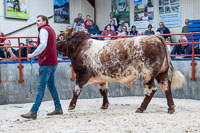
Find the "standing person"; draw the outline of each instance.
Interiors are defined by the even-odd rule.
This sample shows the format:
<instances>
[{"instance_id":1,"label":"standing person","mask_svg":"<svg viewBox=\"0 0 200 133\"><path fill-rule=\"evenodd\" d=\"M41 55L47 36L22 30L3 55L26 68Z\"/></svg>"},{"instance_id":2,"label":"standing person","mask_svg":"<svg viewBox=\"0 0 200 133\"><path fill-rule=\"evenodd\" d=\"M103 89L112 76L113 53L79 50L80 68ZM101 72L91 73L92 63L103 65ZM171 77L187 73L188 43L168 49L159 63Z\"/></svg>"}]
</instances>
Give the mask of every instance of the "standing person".
<instances>
[{"instance_id":1,"label":"standing person","mask_svg":"<svg viewBox=\"0 0 200 133\"><path fill-rule=\"evenodd\" d=\"M84 24L84 19L82 17L82 13L78 13L78 17L74 19L74 24L78 23L78 21L82 21L80 22Z\"/></svg>"},{"instance_id":2,"label":"standing person","mask_svg":"<svg viewBox=\"0 0 200 133\"><path fill-rule=\"evenodd\" d=\"M87 15L86 17L86 21L84 23L86 29L89 24L90 19L90 15Z\"/></svg>"},{"instance_id":3,"label":"standing person","mask_svg":"<svg viewBox=\"0 0 200 133\"><path fill-rule=\"evenodd\" d=\"M185 19L185 25L186 26L182 27L182 33L188 33L188 23L189 19Z\"/></svg>"},{"instance_id":4,"label":"standing person","mask_svg":"<svg viewBox=\"0 0 200 133\"><path fill-rule=\"evenodd\" d=\"M154 35L155 33L152 29L152 25L150 23L147 28L149 29L145 31L144 34L145 35Z\"/></svg>"},{"instance_id":5,"label":"standing person","mask_svg":"<svg viewBox=\"0 0 200 133\"><path fill-rule=\"evenodd\" d=\"M39 34L37 42L37 48L32 54L28 54L28 59L31 58L35 58L33 57L38 56L38 62L40 66L39 71L39 79L37 87L38 91L37 92L37 96L35 102L32 107L30 111L31 112L29 112L20 116L26 118L31 119L36 119L37 117L37 112L42 101L45 91L45 89L46 83L54 101L55 109L53 112L46 114L49 115L59 115L63 114L58 94L56 88L54 84L54 76L58 62L57 59L56 40L56 36L55 32L48 24L48 19L46 16L40 15L38 16L37 17L37 21L36 23L38 27Z\"/></svg>"},{"instance_id":6,"label":"standing person","mask_svg":"<svg viewBox=\"0 0 200 133\"><path fill-rule=\"evenodd\" d=\"M114 20L114 23L117 27L118 25L117 20L118 19L114 18L114 13L111 12L109 15L110 17L108 20L107 24L110 24L110 21L113 20Z\"/></svg>"}]
</instances>

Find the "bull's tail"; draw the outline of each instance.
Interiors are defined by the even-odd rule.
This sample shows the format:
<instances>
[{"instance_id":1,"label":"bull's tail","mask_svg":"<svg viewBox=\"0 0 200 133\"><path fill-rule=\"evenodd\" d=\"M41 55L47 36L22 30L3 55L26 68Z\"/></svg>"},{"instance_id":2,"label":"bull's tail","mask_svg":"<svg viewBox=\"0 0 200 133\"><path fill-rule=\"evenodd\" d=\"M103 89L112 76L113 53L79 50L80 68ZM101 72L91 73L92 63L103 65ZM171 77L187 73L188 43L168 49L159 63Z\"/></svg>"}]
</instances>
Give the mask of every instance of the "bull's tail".
<instances>
[{"instance_id":1,"label":"bull's tail","mask_svg":"<svg viewBox=\"0 0 200 133\"><path fill-rule=\"evenodd\" d=\"M159 36L157 36L159 39L160 41L161 39L162 45L163 43L166 51L167 58L166 58L170 69L172 74L171 75L171 87L175 89L178 88L182 88L182 84L185 82L185 78L183 74L179 71L176 71L173 66L171 60L168 50L167 45L163 37Z\"/></svg>"}]
</instances>

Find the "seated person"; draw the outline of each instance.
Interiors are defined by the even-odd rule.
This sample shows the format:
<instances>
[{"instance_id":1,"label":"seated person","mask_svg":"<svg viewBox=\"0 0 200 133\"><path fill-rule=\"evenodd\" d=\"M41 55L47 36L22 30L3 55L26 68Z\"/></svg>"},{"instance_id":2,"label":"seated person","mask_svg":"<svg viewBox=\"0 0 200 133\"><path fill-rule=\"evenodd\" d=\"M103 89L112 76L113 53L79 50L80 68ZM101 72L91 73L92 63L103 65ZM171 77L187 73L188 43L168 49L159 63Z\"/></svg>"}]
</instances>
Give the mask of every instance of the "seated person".
<instances>
[{"instance_id":1,"label":"seated person","mask_svg":"<svg viewBox=\"0 0 200 133\"><path fill-rule=\"evenodd\" d=\"M18 56L17 50L16 50L13 48L8 47L11 46L10 40L6 40L2 43L4 44L4 48L1 48L0 51L0 60L3 61L7 61L18 60L16 59L3 59L6 58L17 58Z\"/></svg>"},{"instance_id":2,"label":"seated person","mask_svg":"<svg viewBox=\"0 0 200 133\"><path fill-rule=\"evenodd\" d=\"M134 24L131 28L130 35L138 35L138 31L136 30L136 26Z\"/></svg>"},{"instance_id":3,"label":"seated person","mask_svg":"<svg viewBox=\"0 0 200 133\"><path fill-rule=\"evenodd\" d=\"M35 51L36 47L27 47L25 48L21 48L21 57L27 57L28 54L31 54ZM27 38L26 41L26 45L24 46L34 46L32 38Z\"/></svg>"},{"instance_id":4,"label":"seated person","mask_svg":"<svg viewBox=\"0 0 200 133\"><path fill-rule=\"evenodd\" d=\"M163 22L160 22L159 25L160 26L157 30L157 32L160 32L160 34L170 34L170 30L166 27L165 26ZM166 39L167 37L171 37L171 35L167 36L162 36Z\"/></svg>"},{"instance_id":5,"label":"seated person","mask_svg":"<svg viewBox=\"0 0 200 133\"><path fill-rule=\"evenodd\" d=\"M95 24L94 24L93 20L89 20L89 25L87 27L88 33L89 31L89 36L98 36L99 34L99 29L97 25Z\"/></svg>"},{"instance_id":6,"label":"seated person","mask_svg":"<svg viewBox=\"0 0 200 133\"><path fill-rule=\"evenodd\" d=\"M173 55L187 55L192 54L192 44L180 44L178 45L174 45L174 46L170 54ZM181 43L188 43L188 39L184 36L182 36L180 42ZM184 56L177 56L176 58L184 58ZM174 56L171 58L175 58Z\"/></svg>"},{"instance_id":7,"label":"seated person","mask_svg":"<svg viewBox=\"0 0 200 133\"><path fill-rule=\"evenodd\" d=\"M84 23L81 23L81 20L78 20L78 22L74 24L74 27L76 32L81 31L81 28L84 27Z\"/></svg>"},{"instance_id":8,"label":"seated person","mask_svg":"<svg viewBox=\"0 0 200 133\"><path fill-rule=\"evenodd\" d=\"M120 20L118 27L118 32L122 32L123 25L124 26L126 26L127 27L127 31L129 31L128 26L129 27L128 23L127 22L126 24L124 20Z\"/></svg>"},{"instance_id":9,"label":"seated person","mask_svg":"<svg viewBox=\"0 0 200 133\"><path fill-rule=\"evenodd\" d=\"M118 33L119 37L123 32L123 35L125 31L126 35L128 35L127 27L125 26L123 26L122 29L122 31Z\"/></svg>"},{"instance_id":10,"label":"seated person","mask_svg":"<svg viewBox=\"0 0 200 133\"><path fill-rule=\"evenodd\" d=\"M112 19L110 20L111 30L117 32L117 26L115 25L115 21Z\"/></svg>"},{"instance_id":11,"label":"seated person","mask_svg":"<svg viewBox=\"0 0 200 133\"><path fill-rule=\"evenodd\" d=\"M101 36L116 36L116 32L111 30L111 26L109 23L106 27L106 28L101 34ZM113 38L107 37L101 39L104 40L112 40L117 39L115 38L111 37Z\"/></svg>"},{"instance_id":12,"label":"seated person","mask_svg":"<svg viewBox=\"0 0 200 133\"><path fill-rule=\"evenodd\" d=\"M149 29L145 31L144 34L145 35L154 35L155 33L152 29L152 25L150 23L147 28Z\"/></svg>"}]
</instances>

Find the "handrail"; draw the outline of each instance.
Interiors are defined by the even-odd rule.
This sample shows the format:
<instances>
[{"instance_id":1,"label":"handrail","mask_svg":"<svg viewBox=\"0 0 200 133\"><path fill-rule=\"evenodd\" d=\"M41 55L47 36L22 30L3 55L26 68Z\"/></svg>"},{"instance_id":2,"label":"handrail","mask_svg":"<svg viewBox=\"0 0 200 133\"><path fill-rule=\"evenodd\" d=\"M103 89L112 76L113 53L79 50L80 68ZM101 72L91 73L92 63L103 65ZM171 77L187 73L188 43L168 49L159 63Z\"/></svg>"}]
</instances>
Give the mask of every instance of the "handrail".
<instances>
[{"instance_id":1,"label":"handrail","mask_svg":"<svg viewBox=\"0 0 200 133\"><path fill-rule=\"evenodd\" d=\"M36 24L36 22L29 24L23 27L13 31L6 34L4 35L6 36L10 35L14 33L22 30L27 28ZM48 19L52 18L54 15L50 16L49 15Z\"/></svg>"},{"instance_id":2,"label":"handrail","mask_svg":"<svg viewBox=\"0 0 200 133\"><path fill-rule=\"evenodd\" d=\"M160 36L175 35L190 35L191 37L192 42L184 43L172 43L167 45L171 45L186 44L192 44L192 54L190 55L169 55L172 56L183 56L185 57L190 56L192 57L192 61L191 65L192 69L192 75L191 80L197 80L197 78L195 76L195 67L197 64L195 61L195 56L200 57L200 54L195 54L194 51L194 44L199 44L198 42L194 42L193 34L200 34L200 32L195 32L191 33L185 33L169 34L163 34ZM19 67L18 65L19 71L19 81L20 83L24 82L23 78L22 77L22 71L23 65L21 64L21 60L24 59L28 59L25 57L21 57L21 48L26 47L37 47L35 46L21 46L20 43L20 39L25 38L38 38L36 37L0 37L1 38L14 39L18 39L18 46L8 46L14 48L19 48L19 58L11 58L14 59L19 59ZM108 37L112 38L112 37L116 38L129 37L136 37L134 36L93 36L90 38L101 38ZM71 66L72 70L72 78L69 79L74 80L74 72L72 67ZM58 57L61 58L68 58L66 57ZM1 75L0 76L0 84L1 82ZM3 46L0 46L0 48L3 48ZM11 59L9 58L8 58L6 59ZM1 74L1 70L0 73Z\"/></svg>"}]
</instances>

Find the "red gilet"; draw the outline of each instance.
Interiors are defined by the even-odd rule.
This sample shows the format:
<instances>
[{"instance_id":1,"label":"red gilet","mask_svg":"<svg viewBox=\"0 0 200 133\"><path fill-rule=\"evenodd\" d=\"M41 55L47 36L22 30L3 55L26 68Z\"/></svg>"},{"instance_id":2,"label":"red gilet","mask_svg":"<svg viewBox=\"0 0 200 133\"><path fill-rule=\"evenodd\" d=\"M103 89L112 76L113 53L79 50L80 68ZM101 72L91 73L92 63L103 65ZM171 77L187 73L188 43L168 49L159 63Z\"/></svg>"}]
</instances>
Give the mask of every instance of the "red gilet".
<instances>
[{"instance_id":1,"label":"red gilet","mask_svg":"<svg viewBox=\"0 0 200 133\"><path fill-rule=\"evenodd\" d=\"M48 32L48 38L47 45L44 51L38 55L38 61L39 65L56 65L58 64L57 57L56 42L56 35L54 30L48 25L43 25L45 26L41 26L38 30L39 30L39 34L42 27L43 28L47 30ZM38 34L37 42L37 46L41 45L40 44L40 39Z\"/></svg>"}]
</instances>

